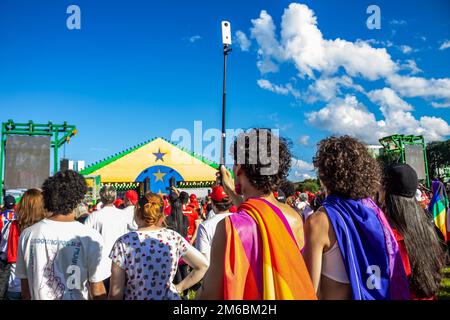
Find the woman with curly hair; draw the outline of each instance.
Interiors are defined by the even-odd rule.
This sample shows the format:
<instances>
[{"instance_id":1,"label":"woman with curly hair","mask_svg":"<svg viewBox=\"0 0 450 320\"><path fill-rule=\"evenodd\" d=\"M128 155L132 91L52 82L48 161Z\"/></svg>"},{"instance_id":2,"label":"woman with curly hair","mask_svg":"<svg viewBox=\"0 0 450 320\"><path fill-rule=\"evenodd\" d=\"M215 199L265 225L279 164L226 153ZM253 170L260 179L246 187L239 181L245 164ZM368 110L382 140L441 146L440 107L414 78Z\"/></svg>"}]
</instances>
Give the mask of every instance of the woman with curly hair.
<instances>
[{"instance_id":1,"label":"woman with curly hair","mask_svg":"<svg viewBox=\"0 0 450 320\"><path fill-rule=\"evenodd\" d=\"M383 213L377 206L372 198L381 186L381 169L376 160L371 157L365 145L356 139L348 136L324 138L318 145L318 149L313 162L318 171L318 178L327 195L321 207L305 221L305 243L304 258L309 270L316 291L320 299L345 299L366 300L409 299L407 279L402 264L401 256L393 233Z\"/></svg>"},{"instance_id":2,"label":"woman with curly hair","mask_svg":"<svg viewBox=\"0 0 450 320\"><path fill-rule=\"evenodd\" d=\"M218 222L212 243L210 258L211 265L205 277L197 298L202 299L249 300L301 299L314 300L316 296L307 270L301 254L304 243L303 238L303 226L301 217L292 207L277 200L274 194L287 176L291 165L291 155L287 141L275 135L268 129L253 129L238 136L233 145L234 165L233 169L235 180L224 166L221 166L222 186L235 205L239 207L238 212L228 216Z\"/></svg>"},{"instance_id":3,"label":"woman with curly hair","mask_svg":"<svg viewBox=\"0 0 450 320\"><path fill-rule=\"evenodd\" d=\"M18 248L16 276L21 279L22 298L37 300L81 300L106 298L106 294L103 281L110 276L110 263L106 258L102 237L98 232L76 221L74 210L82 201L87 191L85 179L75 171L69 170L63 172L59 172L45 181L42 187L43 195L44 209L53 215L21 231ZM22 226L26 226L31 220L23 220Z\"/></svg>"}]
</instances>

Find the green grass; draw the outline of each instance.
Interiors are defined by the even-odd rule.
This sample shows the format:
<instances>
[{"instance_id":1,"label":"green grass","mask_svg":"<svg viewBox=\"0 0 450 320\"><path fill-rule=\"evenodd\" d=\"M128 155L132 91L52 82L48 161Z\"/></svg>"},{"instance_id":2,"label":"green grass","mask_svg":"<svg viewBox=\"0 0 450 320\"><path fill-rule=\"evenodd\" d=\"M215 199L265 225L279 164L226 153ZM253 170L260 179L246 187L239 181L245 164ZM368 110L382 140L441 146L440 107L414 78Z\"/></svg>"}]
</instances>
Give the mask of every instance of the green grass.
<instances>
[{"instance_id":1,"label":"green grass","mask_svg":"<svg viewBox=\"0 0 450 320\"><path fill-rule=\"evenodd\" d=\"M196 295L196 291L191 289L189 291L188 289L187 298L189 300L194 300Z\"/></svg>"},{"instance_id":2,"label":"green grass","mask_svg":"<svg viewBox=\"0 0 450 320\"><path fill-rule=\"evenodd\" d=\"M446 267L443 272L444 276L443 281L442 279L441 287L440 291L438 295L438 299L443 300L450 300L450 267Z\"/></svg>"}]
</instances>

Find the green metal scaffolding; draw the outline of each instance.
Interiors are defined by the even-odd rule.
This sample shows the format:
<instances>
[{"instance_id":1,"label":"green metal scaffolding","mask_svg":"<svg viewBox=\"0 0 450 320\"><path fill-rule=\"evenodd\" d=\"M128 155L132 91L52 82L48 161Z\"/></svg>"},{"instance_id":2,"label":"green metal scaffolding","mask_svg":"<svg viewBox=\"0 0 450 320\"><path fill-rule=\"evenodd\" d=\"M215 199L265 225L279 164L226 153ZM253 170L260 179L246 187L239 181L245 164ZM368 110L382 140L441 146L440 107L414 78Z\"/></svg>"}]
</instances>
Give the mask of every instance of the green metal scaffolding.
<instances>
[{"instance_id":1,"label":"green metal scaffolding","mask_svg":"<svg viewBox=\"0 0 450 320\"><path fill-rule=\"evenodd\" d=\"M424 162L425 168L424 167L426 177L425 181L428 188L430 187L430 182L428 170L428 166L426 150L426 144L423 136L405 135L396 134L391 136L385 137L379 140L380 144L384 147L384 151L386 154L395 155L399 157L398 162L402 163L406 163L405 152L405 145L421 145L423 149Z\"/></svg>"},{"instance_id":2,"label":"green metal scaffolding","mask_svg":"<svg viewBox=\"0 0 450 320\"><path fill-rule=\"evenodd\" d=\"M59 161L58 152L59 148L64 145L64 143L69 142L71 137L77 133L77 129L74 125L70 125L65 122L62 124L54 124L50 121L46 124L37 124L30 120L28 123L16 123L12 120L2 123L1 136L0 140L1 144L0 157L0 203L3 203L3 189L4 167L5 151L7 136L10 135L44 136L48 136L52 137L51 144L51 148L53 148L53 173L57 173Z\"/></svg>"}]
</instances>

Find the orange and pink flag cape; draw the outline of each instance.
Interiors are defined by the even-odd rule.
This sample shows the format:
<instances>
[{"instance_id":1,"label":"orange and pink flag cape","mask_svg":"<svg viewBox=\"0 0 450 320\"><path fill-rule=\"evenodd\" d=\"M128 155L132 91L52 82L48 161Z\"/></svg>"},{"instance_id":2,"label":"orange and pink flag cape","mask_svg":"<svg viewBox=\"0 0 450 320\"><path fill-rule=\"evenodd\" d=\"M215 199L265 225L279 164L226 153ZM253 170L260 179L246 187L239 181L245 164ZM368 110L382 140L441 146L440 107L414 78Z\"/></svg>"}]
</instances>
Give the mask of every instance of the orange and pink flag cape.
<instances>
[{"instance_id":1,"label":"orange and pink flag cape","mask_svg":"<svg viewBox=\"0 0 450 320\"><path fill-rule=\"evenodd\" d=\"M226 240L224 282L224 300L317 300L316 295L299 247L289 225L280 209L264 199L258 198L253 198L240 205L239 212L225 218Z\"/></svg>"}]
</instances>

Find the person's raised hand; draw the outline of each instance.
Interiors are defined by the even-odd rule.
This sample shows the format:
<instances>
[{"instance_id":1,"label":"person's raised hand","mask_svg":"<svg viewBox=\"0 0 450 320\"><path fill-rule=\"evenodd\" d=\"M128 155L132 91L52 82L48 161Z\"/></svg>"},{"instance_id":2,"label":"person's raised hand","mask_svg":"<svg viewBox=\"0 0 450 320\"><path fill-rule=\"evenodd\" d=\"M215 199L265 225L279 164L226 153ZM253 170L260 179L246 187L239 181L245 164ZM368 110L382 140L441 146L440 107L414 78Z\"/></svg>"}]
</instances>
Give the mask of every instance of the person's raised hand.
<instances>
[{"instance_id":1,"label":"person's raised hand","mask_svg":"<svg viewBox=\"0 0 450 320\"><path fill-rule=\"evenodd\" d=\"M222 188L223 186L225 192L229 195L231 195L235 193L235 188L234 181L230 173L223 164L220 167L221 180Z\"/></svg>"},{"instance_id":2,"label":"person's raised hand","mask_svg":"<svg viewBox=\"0 0 450 320\"><path fill-rule=\"evenodd\" d=\"M179 192L175 187L171 187L170 190L178 196L179 196Z\"/></svg>"}]
</instances>

